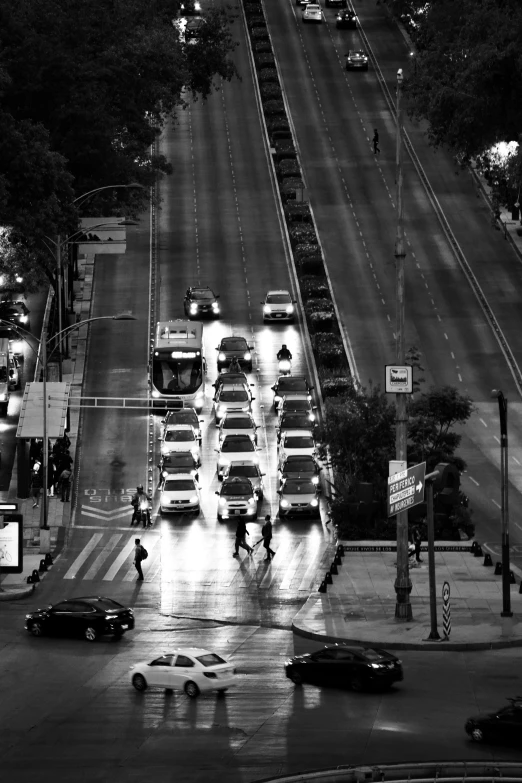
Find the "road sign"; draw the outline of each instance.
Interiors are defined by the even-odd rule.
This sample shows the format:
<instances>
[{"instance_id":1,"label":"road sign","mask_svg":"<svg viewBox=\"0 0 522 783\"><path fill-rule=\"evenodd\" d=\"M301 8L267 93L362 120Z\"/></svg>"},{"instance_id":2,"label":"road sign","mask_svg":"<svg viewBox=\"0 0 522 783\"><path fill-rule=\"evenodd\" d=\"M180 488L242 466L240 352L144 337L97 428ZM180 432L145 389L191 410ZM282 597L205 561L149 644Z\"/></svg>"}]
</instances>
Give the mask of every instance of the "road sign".
<instances>
[{"instance_id":1,"label":"road sign","mask_svg":"<svg viewBox=\"0 0 522 783\"><path fill-rule=\"evenodd\" d=\"M408 365L385 365L385 389L386 393L403 393L411 394L413 390L412 371L412 367Z\"/></svg>"},{"instance_id":2,"label":"road sign","mask_svg":"<svg viewBox=\"0 0 522 783\"><path fill-rule=\"evenodd\" d=\"M446 580L443 585L442 591L443 605L443 633L446 640L449 640L450 635L451 631L451 618L450 595L450 585Z\"/></svg>"},{"instance_id":3,"label":"road sign","mask_svg":"<svg viewBox=\"0 0 522 783\"><path fill-rule=\"evenodd\" d=\"M426 463L423 462L393 475L388 478L388 516L392 516L401 511L405 510L421 503L424 501L424 492Z\"/></svg>"}]
</instances>

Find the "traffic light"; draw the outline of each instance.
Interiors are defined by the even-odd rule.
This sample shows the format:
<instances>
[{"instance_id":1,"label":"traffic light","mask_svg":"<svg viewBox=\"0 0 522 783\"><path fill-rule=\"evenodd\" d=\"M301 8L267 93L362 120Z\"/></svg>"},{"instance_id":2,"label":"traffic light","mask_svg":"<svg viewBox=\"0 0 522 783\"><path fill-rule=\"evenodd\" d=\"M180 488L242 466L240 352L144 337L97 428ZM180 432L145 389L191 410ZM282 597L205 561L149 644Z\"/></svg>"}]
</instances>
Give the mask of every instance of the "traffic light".
<instances>
[{"instance_id":1,"label":"traffic light","mask_svg":"<svg viewBox=\"0 0 522 783\"><path fill-rule=\"evenodd\" d=\"M434 470L439 471L439 475L434 482L434 490L437 500L444 505L456 505L459 501L460 479L460 473L454 464L447 463L440 463L435 466Z\"/></svg>"}]
</instances>

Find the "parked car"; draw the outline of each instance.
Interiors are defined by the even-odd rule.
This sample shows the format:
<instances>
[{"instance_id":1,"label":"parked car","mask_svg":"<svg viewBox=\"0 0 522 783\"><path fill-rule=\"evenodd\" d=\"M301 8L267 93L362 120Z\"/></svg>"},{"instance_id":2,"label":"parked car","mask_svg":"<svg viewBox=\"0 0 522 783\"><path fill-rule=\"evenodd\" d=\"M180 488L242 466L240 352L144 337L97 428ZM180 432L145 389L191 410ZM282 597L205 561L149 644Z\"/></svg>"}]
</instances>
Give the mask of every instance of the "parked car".
<instances>
[{"instance_id":1,"label":"parked car","mask_svg":"<svg viewBox=\"0 0 522 783\"><path fill-rule=\"evenodd\" d=\"M295 317L295 306L297 303L292 297L290 293L286 290L272 290L267 292L264 302L260 302L263 306L263 321L284 321L293 322Z\"/></svg>"},{"instance_id":2,"label":"parked car","mask_svg":"<svg viewBox=\"0 0 522 783\"><path fill-rule=\"evenodd\" d=\"M254 492L258 501L263 500L264 490L264 485L263 478L265 475L256 461L247 459L243 460L234 460L224 467L223 474L223 480L234 476L245 477L249 479L254 489Z\"/></svg>"},{"instance_id":3,"label":"parked car","mask_svg":"<svg viewBox=\"0 0 522 783\"><path fill-rule=\"evenodd\" d=\"M350 50L346 55L346 70L368 70L368 58L364 51L357 50Z\"/></svg>"},{"instance_id":4,"label":"parked car","mask_svg":"<svg viewBox=\"0 0 522 783\"><path fill-rule=\"evenodd\" d=\"M302 21L305 23L322 23L323 19L322 11L320 5L314 3L310 3L305 6L302 12Z\"/></svg>"},{"instance_id":5,"label":"parked car","mask_svg":"<svg viewBox=\"0 0 522 783\"><path fill-rule=\"evenodd\" d=\"M480 714L469 718L465 724L465 731L474 742L488 742L513 745L521 748L522 742L522 696L514 698L508 698L509 704L495 712Z\"/></svg>"},{"instance_id":6,"label":"parked car","mask_svg":"<svg viewBox=\"0 0 522 783\"><path fill-rule=\"evenodd\" d=\"M355 691L361 691L373 686L390 687L393 683L403 681L403 670L401 661L395 656L381 649L364 648L341 644L336 644L321 649L313 653L296 656L285 662L285 673L297 686L305 682L321 685L330 685L340 687L349 687Z\"/></svg>"},{"instance_id":7,"label":"parked car","mask_svg":"<svg viewBox=\"0 0 522 783\"><path fill-rule=\"evenodd\" d=\"M132 666L130 670L130 680L135 689L139 691L144 691L149 687L158 687L163 688L168 692L175 690L183 690L188 697L195 698L201 693L214 690L223 692L237 683L235 667L218 654L205 649L188 647L178 649L149 661L143 661Z\"/></svg>"},{"instance_id":8,"label":"parked car","mask_svg":"<svg viewBox=\"0 0 522 783\"><path fill-rule=\"evenodd\" d=\"M200 17L196 17L188 20L185 27L184 34L185 39L186 43L192 44L195 43L201 32L206 23L204 19Z\"/></svg>"},{"instance_id":9,"label":"parked car","mask_svg":"<svg viewBox=\"0 0 522 783\"><path fill-rule=\"evenodd\" d=\"M195 477L189 474L168 474L164 479L161 487L159 513L193 513L199 516L200 510L200 501L198 487L196 483Z\"/></svg>"},{"instance_id":10,"label":"parked car","mask_svg":"<svg viewBox=\"0 0 522 783\"><path fill-rule=\"evenodd\" d=\"M254 492L253 486L249 479L243 476L234 476L223 480L220 490L214 493L219 496L217 518L219 522L230 517L245 516L253 520L257 518L257 498Z\"/></svg>"},{"instance_id":11,"label":"parked car","mask_svg":"<svg viewBox=\"0 0 522 783\"><path fill-rule=\"evenodd\" d=\"M214 318L219 317L220 313L220 309L218 301L219 297L208 287L189 287L186 291L184 302L184 306L185 314L190 318L194 318L206 316L210 316Z\"/></svg>"},{"instance_id":12,"label":"parked car","mask_svg":"<svg viewBox=\"0 0 522 783\"><path fill-rule=\"evenodd\" d=\"M311 516L315 518L320 518L319 501L319 487L309 478L284 478L278 491L279 499L279 518L295 516Z\"/></svg>"},{"instance_id":13,"label":"parked car","mask_svg":"<svg viewBox=\"0 0 522 783\"><path fill-rule=\"evenodd\" d=\"M112 635L120 638L127 630L132 630L135 624L133 611L110 598L98 596L69 599L43 609L39 609L26 615L25 620L25 628L34 636L39 637L45 635L72 636L82 637L88 641L92 642L104 635Z\"/></svg>"},{"instance_id":14,"label":"parked car","mask_svg":"<svg viewBox=\"0 0 522 783\"><path fill-rule=\"evenodd\" d=\"M223 337L217 349L218 353L218 371L224 368L228 368L232 360L236 359L241 367L246 369L248 372L252 372L252 354L253 346L249 345L244 337L238 336Z\"/></svg>"}]
</instances>

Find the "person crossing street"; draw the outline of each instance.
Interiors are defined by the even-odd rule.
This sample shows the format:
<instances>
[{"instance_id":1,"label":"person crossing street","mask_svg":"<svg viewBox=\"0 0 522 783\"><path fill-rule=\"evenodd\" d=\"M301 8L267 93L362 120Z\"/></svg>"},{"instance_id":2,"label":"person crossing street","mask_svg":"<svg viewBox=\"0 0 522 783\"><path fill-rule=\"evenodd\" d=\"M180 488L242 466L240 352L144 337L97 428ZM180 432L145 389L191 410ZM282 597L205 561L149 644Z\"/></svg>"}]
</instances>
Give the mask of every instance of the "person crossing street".
<instances>
[{"instance_id":1,"label":"person crossing street","mask_svg":"<svg viewBox=\"0 0 522 783\"><path fill-rule=\"evenodd\" d=\"M138 573L138 581L143 581L144 579L143 573L141 565L142 561L148 556L148 554L142 545L139 538L135 538L134 557L134 564L136 569Z\"/></svg>"},{"instance_id":2,"label":"person crossing street","mask_svg":"<svg viewBox=\"0 0 522 783\"><path fill-rule=\"evenodd\" d=\"M240 547L246 550L251 557L254 550L250 545L246 543L246 538L249 534L244 520L239 520L237 525L235 537L235 550L233 553L233 557L238 557L239 553L239 547Z\"/></svg>"},{"instance_id":3,"label":"person crossing street","mask_svg":"<svg viewBox=\"0 0 522 783\"><path fill-rule=\"evenodd\" d=\"M263 546L266 551L266 556L263 560L270 562L276 553L271 549L270 545L272 538L273 533L272 528L272 524L270 515L265 515L265 522L262 528L261 533L263 537Z\"/></svg>"}]
</instances>

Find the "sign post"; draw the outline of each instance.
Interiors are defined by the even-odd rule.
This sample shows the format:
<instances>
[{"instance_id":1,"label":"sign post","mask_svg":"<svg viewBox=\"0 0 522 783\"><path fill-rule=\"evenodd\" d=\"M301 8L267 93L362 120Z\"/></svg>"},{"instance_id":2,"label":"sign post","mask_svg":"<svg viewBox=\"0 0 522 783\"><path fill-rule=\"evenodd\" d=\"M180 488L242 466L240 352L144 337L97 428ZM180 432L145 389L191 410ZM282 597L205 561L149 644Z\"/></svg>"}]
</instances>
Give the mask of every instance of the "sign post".
<instances>
[{"instance_id":1,"label":"sign post","mask_svg":"<svg viewBox=\"0 0 522 783\"><path fill-rule=\"evenodd\" d=\"M388 517L393 516L423 502L424 500L425 477L426 463L423 462L393 475L388 477Z\"/></svg>"}]
</instances>

